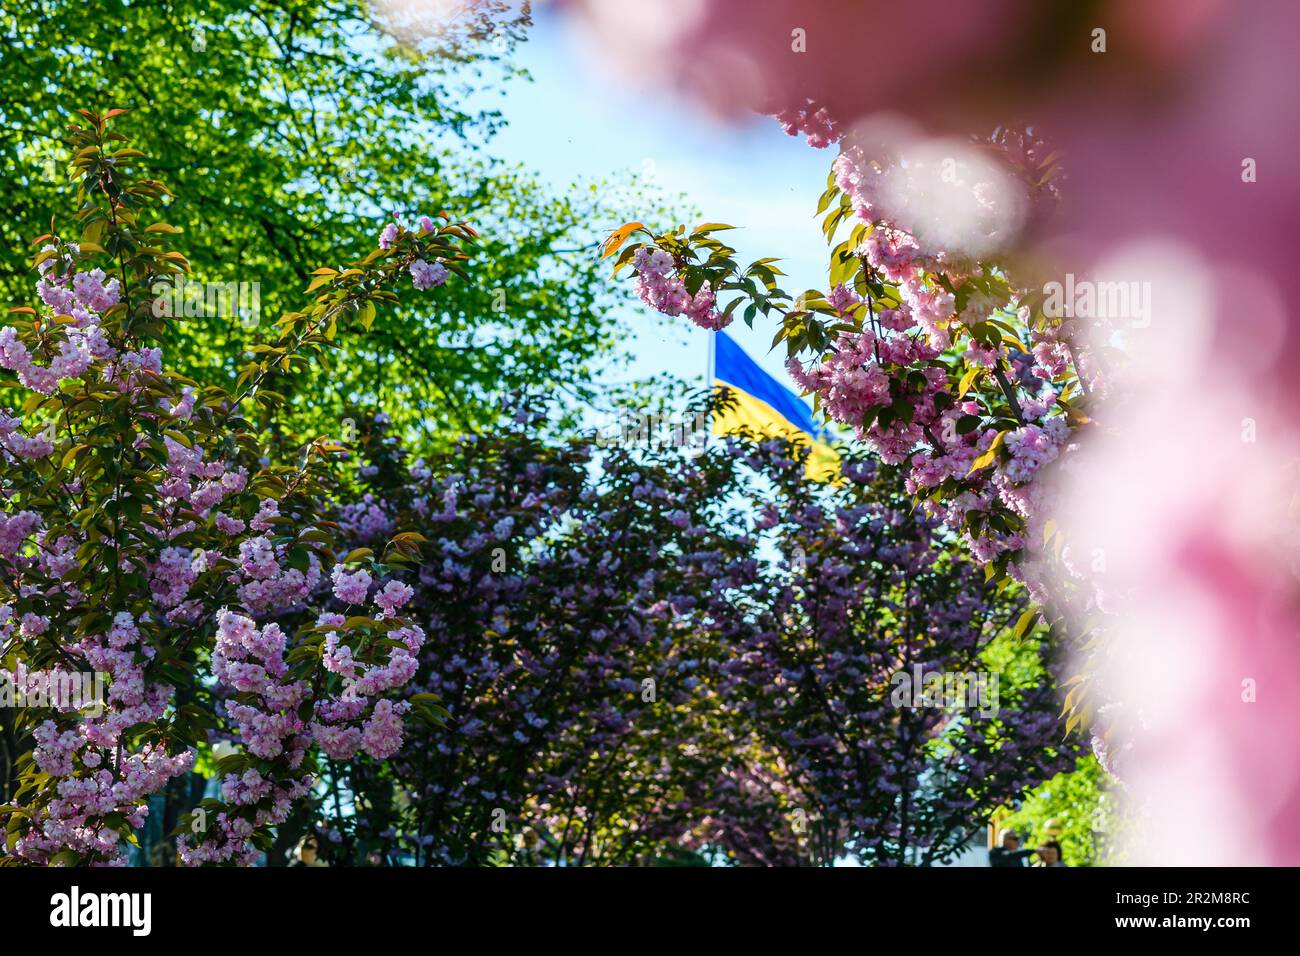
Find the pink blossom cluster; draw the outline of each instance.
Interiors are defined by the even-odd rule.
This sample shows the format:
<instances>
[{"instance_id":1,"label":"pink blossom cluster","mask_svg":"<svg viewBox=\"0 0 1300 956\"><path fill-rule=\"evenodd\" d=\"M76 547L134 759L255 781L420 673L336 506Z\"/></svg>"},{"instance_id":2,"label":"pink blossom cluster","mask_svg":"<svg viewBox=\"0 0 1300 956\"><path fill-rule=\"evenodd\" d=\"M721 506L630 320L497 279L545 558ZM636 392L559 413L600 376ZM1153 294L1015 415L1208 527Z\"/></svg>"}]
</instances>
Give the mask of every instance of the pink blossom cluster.
<instances>
[{"instance_id":1,"label":"pink blossom cluster","mask_svg":"<svg viewBox=\"0 0 1300 956\"><path fill-rule=\"evenodd\" d=\"M214 584L239 605L216 615L218 637L213 659L219 683L232 694L226 713L251 754L281 769L262 778L253 769L224 784L232 810L219 816L207 839L181 850L190 862L252 861L251 837L257 829L283 819L290 803L306 792L310 778L294 771L314 736L342 722L327 700L312 701L316 712L311 721L300 720L295 707L310 698L309 685L286 675L286 635L274 621L258 628L247 615L292 612L320 591L323 570L313 550L303 566L291 567L287 544L270 538L286 522L277 500L250 495L248 469L209 454L201 442L175 431L160 439L157 459L139 456L154 523L148 541L124 527L120 567L125 573L145 572L153 610L140 617L118 610L107 627L76 639L59 638L69 661L104 676L107 689L102 710L60 709L36 728L35 764L50 776L49 799L32 803L34 813L12 852L30 862L45 862L67 850L85 862L123 863L122 825L142 826L149 796L192 767L194 753L128 739L129 729L162 722L172 705L172 686L149 675L160 631L172 631L180 643L188 642L212 620L208 594L195 594L195 584L206 571L222 572ZM42 262L41 296L49 313L33 330L0 329L0 361L26 388L48 395L67 377L135 397L136 413L160 425L198 415L196 390L185 387L176 398L163 398L161 350L109 344L95 311L112 308L120 297L119 284L98 270L75 271L73 245ZM48 536L36 510L0 510L0 561L16 581L14 593L29 610L0 605L1 639L33 639L102 609L83 605L85 594L64 578L75 568L83 541L71 532ZM391 636L400 643L379 665L367 664L357 676L360 690L376 696L409 681L424 632L394 619ZM358 723L356 747L377 755L399 746L402 705L360 699L363 710L347 717ZM21 417L0 413L0 441L6 461L48 456L66 436L49 427L37 437L25 435ZM379 617L393 619L410 594L402 584L389 581L376 597ZM16 672L25 687L42 678L19 659ZM71 478L64 486L70 496L81 493L81 482ZM138 432L131 450L145 451L148 439ZM53 314L69 314L72 322L52 322ZM200 534L203 547L181 545Z\"/></svg>"},{"instance_id":2,"label":"pink blossom cluster","mask_svg":"<svg viewBox=\"0 0 1300 956\"><path fill-rule=\"evenodd\" d=\"M637 275L634 285L638 296L653 309L669 316L685 316L698 326L707 330L720 330L730 324L732 317L715 309L715 295L709 283L705 282L693 296L688 292L684 281L676 275L675 264L671 255L662 249L643 247L634 252L632 262Z\"/></svg>"},{"instance_id":3,"label":"pink blossom cluster","mask_svg":"<svg viewBox=\"0 0 1300 956\"><path fill-rule=\"evenodd\" d=\"M919 195L911 178L902 189L896 178L916 175L901 168L896 158L868 161L862 148L849 144L834 163L834 177L866 231L856 251L875 280L895 287L896 309L869 302L843 285L831 290L826 299L838 315L850 317L861 331L841 333L819 363L808 369L793 358L787 367L797 383L816 394L828 416L853 428L889 464L910 460L909 488L914 494L944 486L948 491L927 501L927 507L964 535L976 556L989 561L1015 551L1008 570L1026 581L1032 576L1021 553L1041 550L1047 502L1038 477L1071 447L1068 420L1054 408L1059 394L1052 384L1073 373L1085 376L1084 386L1097 390L1102 380L1092 370L1076 368L1070 341L1075 332L1060 323L1031 328L1032 352L1002 345L989 334L990 320L1004 324L1013 313L1022 326L1031 326L1025 291L1011 287L1002 274L960 253L923 243L898 221L897 197ZM960 353L942 358L958 377L983 376L985 392L975 391L964 401L955 401L949 376L939 361L956 343ZM1018 422L1014 429L988 421L994 400L972 401L986 393L1007 401ZM1004 509L1025 525L1022 530L1003 531L991 512ZM972 464L999 440L999 428L1004 432L990 466L972 472Z\"/></svg>"},{"instance_id":4,"label":"pink blossom cluster","mask_svg":"<svg viewBox=\"0 0 1300 956\"><path fill-rule=\"evenodd\" d=\"M41 251L53 254L41 263L42 278L36 284L42 300L56 316L66 316L69 321L49 326L62 334L42 335L36 355L22 340L17 329L11 326L0 329L0 366L16 373L22 385L42 394L53 394L61 380L81 378L95 361L110 359L115 353L99 326L100 314L121 302L120 284L117 279L107 279L102 269L70 272L72 248L61 252L56 245L48 245ZM39 358L46 358L46 364L40 364Z\"/></svg>"},{"instance_id":5,"label":"pink blossom cluster","mask_svg":"<svg viewBox=\"0 0 1300 956\"><path fill-rule=\"evenodd\" d=\"M13 850L17 857L40 864L69 849L84 859L101 859L112 865L125 865L125 851L117 829L104 823L108 814L121 814L132 826L141 827L148 812L146 797L162 789L170 779L190 771L194 756L190 751L173 754L154 744L146 744L134 753L121 748L122 735L130 726L159 720L171 704L172 692L167 686L145 680L145 668L155 651L141 636L139 625L130 614L120 611L108 633L89 636L69 645L68 652L105 677L108 690L103 700L83 707L71 726L48 719L36 728L34 758L37 766L50 775L55 797L39 807L27 832L18 838ZM16 675L0 672L10 680Z\"/></svg>"},{"instance_id":6,"label":"pink blossom cluster","mask_svg":"<svg viewBox=\"0 0 1300 956\"><path fill-rule=\"evenodd\" d=\"M418 665L416 657L425 640L424 630L414 623L405 623L387 632L387 639L396 642L389 650L387 658L374 663L360 663L354 658L351 648L340 641L337 632L331 630L326 636L324 661L326 669L344 676L347 686L343 696L350 701L361 701L403 687L413 678ZM376 701L376 710L384 715L376 718L374 713L361 729L360 747L373 757L381 759L393 753L391 715L405 713L409 706L404 703L394 704L395 710L386 701ZM318 626L343 627L341 615L327 614L321 616ZM331 705L326 705L321 712L326 713ZM396 743L400 745L400 727ZM319 729L324 727L324 723L315 726Z\"/></svg>"},{"instance_id":7,"label":"pink blossom cluster","mask_svg":"<svg viewBox=\"0 0 1300 956\"><path fill-rule=\"evenodd\" d=\"M447 279L449 272L443 264L436 262L430 263L422 259L417 259L408 266L414 288L422 291L442 285Z\"/></svg>"},{"instance_id":8,"label":"pink blossom cluster","mask_svg":"<svg viewBox=\"0 0 1300 956\"><path fill-rule=\"evenodd\" d=\"M917 444L924 441L926 428L940 417L933 398L946 387L947 378L943 370L924 364L940 354L921 337L893 332L882 327L879 332L864 329L861 333L841 333L834 350L819 364L807 370L794 358L786 365L793 379L805 389L819 394L828 414L836 420L854 427L860 437L868 440L888 463L903 461ZM864 428L864 416L875 410L892 407L898 402L891 389L895 368L920 367L901 397L911 411L911 422L902 419L888 428L882 428L878 421ZM894 326L906 322L906 307L892 311L889 320Z\"/></svg>"},{"instance_id":9,"label":"pink blossom cluster","mask_svg":"<svg viewBox=\"0 0 1300 956\"><path fill-rule=\"evenodd\" d=\"M243 703L239 696L226 703L226 710L249 752L265 759L282 758L291 769L300 766L310 741L305 732L305 723L297 715L297 707L309 697L310 689L305 681L290 679L285 658L287 638L277 623L269 623L259 629L250 618L223 608L217 615L217 638L213 656L213 675L238 695L251 695L257 703Z\"/></svg>"},{"instance_id":10,"label":"pink blossom cluster","mask_svg":"<svg viewBox=\"0 0 1300 956\"><path fill-rule=\"evenodd\" d=\"M54 445L51 440L43 435L30 436L22 434L22 420L9 414L8 410L0 411L0 448L9 455L19 459L34 460L44 458L52 454Z\"/></svg>"},{"instance_id":11,"label":"pink blossom cluster","mask_svg":"<svg viewBox=\"0 0 1300 956\"><path fill-rule=\"evenodd\" d=\"M200 842L192 843L185 839L178 841L177 850L181 863L187 866L229 863L244 866L257 866L261 855L253 840L259 829L279 825L287 819L294 803L310 793L312 777L307 774L287 779L270 779L254 769L249 769L240 774L227 774L223 780L221 790L227 809L216 811L213 820L200 829Z\"/></svg>"},{"instance_id":12,"label":"pink blossom cluster","mask_svg":"<svg viewBox=\"0 0 1300 956\"><path fill-rule=\"evenodd\" d=\"M345 604L352 605L365 604L371 583L371 578L368 572L362 569L350 573L341 565L336 565L332 572L333 590L334 595Z\"/></svg>"},{"instance_id":13,"label":"pink blossom cluster","mask_svg":"<svg viewBox=\"0 0 1300 956\"><path fill-rule=\"evenodd\" d=\"M423 291L443 285L451 273L446 265L438 261L430 262L423 258L414 258L406 265L415 289ZM379 248L385 251L390 251L396 246L405 229L400 221L395 220L386 224L381 231L378 241ZM419 234L427 235L436 231L438 225L430 216L419 216L418 223Z\"/></svg>"},{"instance_id":14,"label":"pink blossom cluster","mask_svg":"<svg viewBox=\"0 0 1300 956\"><path fill-rule=\"evenodd\" d=\"M314 594L323 577L320 561L314 553L309 551L305 570L291 566L288 560L289 545L285 544L276 545L266 536L258 536L239 542L239 572L231 574L229 580L237 585L240 603L252 613L259 614L298 608Z\"/></svg>"},{"instance_id":15,"label":"pink blossom cluster","mask_svg":"<svg viewBox=\"0 0 1300 956\"><path fill-rule=\"evenodd\" d=\"M225 775L221 791L227 808L215 814L215 825L178 844L182 861L188 865L229 862L252 866L259 857L253 838L261 829L284 822L293 803L309 790L314 778L301 770L307 752L314 744L332 760L349 761L362 752L378 760L396 753L403 741L403 718L411 705L379 696L405 686L415 675L425 632L417 625L396 621L385 637L394 642L385 659L372 663L357 659L354 647L343 640L349 618L334 612L321 613L315 625L325 631L322 652L323 671L343 677L344 689L337 695L319 692L306 680L294 677L287 662L288 639L277 622L258 626L251 617L224 608L217 616L217 640L213 655L214 676L232 695L224 708L247 752L270 765ZM374 597L381 621L392 618L413 594L409 586L390 580ZM364 601L370 585L369 574L363 571L350 575L335 573L335 580L345 580L347 595ZM310 717L302 713L303 705L310 706Z\"/></svg>"},{"instance_id":16,"label":"pink blossom cluster","mask_svg":"<svg viewBox=\"0 0 1300 956\"><path fill-rule=\"evenodd\" d=\"M1069 430L1063 417L1058 416L1045 421L1042 425L1028 424L1007 434L1004 444L1011 456L1003 471L1005 478L1015 484L1022 484L1031 480L1040 469L1057 458L1069 436Z\"/></svg>"},{"instance_id":17,"label":"pink blossom cluster","mask_svg":"<svg viewBox=\"0 0 1300 956\"><path fill-rule=\"evenodd\" d=\"M338 522L351 540L370 542L378 541L390 533L393 528L392 520L372 494L367 493L358 501L346 504L341 507Z\"/></svg>"},{"instance_id":18,"label":"pink blossom cluster","mask_svg":"<svg viewBox=\"0 0 1300 956\"><path fill-rule=\"evenodd\" d=\"M815 148L825 148L839 139L840 131L829 111L810 103L805 108L783 110L775 114L775 118L788 135L805 135L809 145Z\"/></svg>"},{"instance_id":19,"label":"pink blossom cluster","mask_svg":"<svg viewBox=\"0 0 1300 956\"><path fill-rule=\"evenodd\" d=\"M11 514L0 514L0 556L11 561L16 558L20 550L33 535L40 529L41 521L38 515L30 511L22 511Z\"/></svg>"}]
</instances>

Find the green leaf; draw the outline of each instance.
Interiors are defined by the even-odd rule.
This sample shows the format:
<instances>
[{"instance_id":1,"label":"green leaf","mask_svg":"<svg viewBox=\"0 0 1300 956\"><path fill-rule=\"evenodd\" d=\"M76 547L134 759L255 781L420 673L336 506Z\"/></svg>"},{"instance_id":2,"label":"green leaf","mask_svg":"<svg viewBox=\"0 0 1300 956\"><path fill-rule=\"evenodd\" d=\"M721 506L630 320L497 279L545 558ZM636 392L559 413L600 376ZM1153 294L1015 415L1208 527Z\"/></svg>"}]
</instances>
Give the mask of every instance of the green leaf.
<instances>
[{"instance_id":1,"label":"green leaf","mask_svg":"<svg viewBox=\"0 0 1300 956\"><path fill-rule=\"evenodd\" d=\"M359 322L366 331L370 331L376 316L376 308L373 301L367 300L361 305L358 315Z\"/></svg>"},{"instance_id":2,"label":"green leaf","mask_svg":"<svg viewBox=\"0 0 1300 956\"><path fill-rule=\"evenodd\" d=\"M1038 614L1038 609L1032 606L1020 616L1014 628L1013 633L1016 638L1023 638L1027 632L1031 629Z\"/></svg>"},{"instance_id":3,"label":"green leaf","mask_svg":"<svg viewBox=\"0 0 1300 956\"><path fill-rule=\"evenodd\" d=\"M986 451L973 461L968 474L973 473L994 463L1007 431L999 431Z\"/></svg>"}]
</instances>

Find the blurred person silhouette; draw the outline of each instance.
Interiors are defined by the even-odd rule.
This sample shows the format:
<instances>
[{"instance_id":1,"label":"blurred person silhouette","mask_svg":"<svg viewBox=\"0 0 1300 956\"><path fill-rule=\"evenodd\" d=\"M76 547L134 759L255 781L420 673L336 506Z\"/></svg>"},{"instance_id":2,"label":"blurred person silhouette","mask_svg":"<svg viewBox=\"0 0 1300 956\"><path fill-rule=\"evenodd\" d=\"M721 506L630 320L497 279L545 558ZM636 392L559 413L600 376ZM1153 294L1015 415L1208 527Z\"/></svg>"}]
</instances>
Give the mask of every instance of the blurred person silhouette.
<instances>
[{"instance_id":1,"label":"blurred person silhouette","mask_svg":"<svg viewBox=\"0 0 1300 956\"><path fill-rule=\"evenodd\" d=\"M318 846L317 837L313 834L307 834L293 852L289 866L324 867L329 865L318 858Z\"/></svg>"},{"instance_id":2,"label":"blurred person silhouette","mask_svg":"<svg viewBox=\"0 0 1300 956\"><path fill-rule=\"evenodd\" d=\"M1051 840L1044 843L1038 850L1041 867L1065 867L1062 848L1059 842L1055 840Z\"/></svg>"},{"instance_id":3,"label":"blurred person silhouette","mask_svg":"<svg viewBox=\"0 0 1300 956\"><path fill-rule=\"evenodd\" d=\"M1020 839L1016 831L1008 829L1001 832L999 841L1000 845L989 850L989 866L994 867L1022 867L1026 865L1026 859L1036 851L1032 848L1019 849Z\"/></svg>"}]
</instances>

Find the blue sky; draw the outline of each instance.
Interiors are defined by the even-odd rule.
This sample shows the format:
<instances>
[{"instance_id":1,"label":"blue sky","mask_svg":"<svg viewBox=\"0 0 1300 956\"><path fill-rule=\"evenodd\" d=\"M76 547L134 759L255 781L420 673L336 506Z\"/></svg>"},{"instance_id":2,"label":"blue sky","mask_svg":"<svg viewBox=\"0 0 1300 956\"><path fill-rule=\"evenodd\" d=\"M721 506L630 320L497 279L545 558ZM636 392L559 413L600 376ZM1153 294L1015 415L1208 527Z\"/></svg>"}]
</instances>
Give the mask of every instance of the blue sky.
<instances>
[{"instance_id":1,"label":"blue sky","mask_svg":"<svg viewBox=\"0 0 1300 956\"><path fill-rule=\"evenodd\" d=\"M724 222L741 227L720 236L737 249L742 263L764 256L777 256L788 275L781 285L792 294L824 285L828 250L814 213L835 153L810 148L800 139L787 136L771 118L756 117L744 125L725 125L697 113L669 95L648 93L611 80L568 26L543 7L527 42L517 48L516 61L531 73L533 82L512 82L497 104L509 125L491 141L489 152L535 171L553 190L562 191L576 179L647 183L671 198L683 194L700 217L688 227L704 221ZM631 333L632 368L618 379L668 372L698 384L703 382L707 334L684 319L656 322L636 303L621 318ZM759 316L752 332L739 319L727 330L766 370L794 389L783 369L783 350L767 354L776 324ZM605 232L627 219L641 219L645 210L619 209L622 220L600 225Z\"/></svg>"}]
</instances>

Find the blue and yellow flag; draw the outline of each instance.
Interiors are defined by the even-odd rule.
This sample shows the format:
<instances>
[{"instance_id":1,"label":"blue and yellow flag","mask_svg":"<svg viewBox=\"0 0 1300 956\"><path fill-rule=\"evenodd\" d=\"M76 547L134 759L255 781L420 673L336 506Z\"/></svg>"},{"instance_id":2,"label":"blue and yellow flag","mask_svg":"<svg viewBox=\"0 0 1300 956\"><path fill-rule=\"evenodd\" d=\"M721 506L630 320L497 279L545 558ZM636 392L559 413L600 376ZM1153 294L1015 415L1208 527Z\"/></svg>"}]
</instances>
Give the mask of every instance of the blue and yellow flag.
<instances>
[{"instance_id":1,"label":"blue and yellow flag","mask_svg":"<svg viewBox=\"0 0 1300 956\"><path fill-rule=\"evenodd\" d=\"M825 441L826 433L814 421L810 410L800 398L765 372L726 333L714 332L714 386L731 388L736 402L733 407L715 414L712 427L713 434L722 436L746 427L758 435L779 436L811 445L811 451L805 465L805 475L813 480L827 481L839 478L839 454Z\"/></svg>"}]
</instances>

